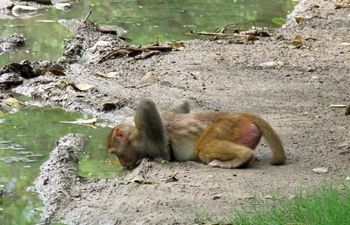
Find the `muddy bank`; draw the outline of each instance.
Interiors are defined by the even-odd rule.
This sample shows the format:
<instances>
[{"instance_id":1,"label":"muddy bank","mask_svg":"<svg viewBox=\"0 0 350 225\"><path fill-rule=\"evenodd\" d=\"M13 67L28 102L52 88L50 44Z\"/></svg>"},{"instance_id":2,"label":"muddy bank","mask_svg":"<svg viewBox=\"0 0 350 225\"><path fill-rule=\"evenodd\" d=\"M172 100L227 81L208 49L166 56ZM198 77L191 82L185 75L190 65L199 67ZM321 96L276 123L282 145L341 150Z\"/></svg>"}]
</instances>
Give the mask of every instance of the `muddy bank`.
<instances>
[{"instance_id":1,"label":"muddy bank","mask_svg":"<svg viewBox=\"0 0 350 225\"><path fill-rule=\"evenodd\" d=\"M350 49L347 45L350 21L350 8L336 6L332 1L315 1L302 1L291 14L285 28L268 30L269 35L241 44L225 39L183 41L184 50L174 51L157 51L147 55L151 50L134 52L122 45L112 45L120 37L114 33L103 34L97 39L100 43L83 40L76 45L83 51L70 51L76 56L89 62L84 64L73 63L65 64L61 74L52 69L42 69L39 76L28 78L18 75L23 80L21 84L8 85L12 90L31 97L43 98L47 104L60 106L73 111L91 112L98 117L111 119L110 127L132 116L140 99L147 96L154 98L161 109L176 99L189 99L194 111L222 110L255 113L268 120L282 138L287 154L287 164L283 166L272 166L268 164L270 153L265 141L258 146L255 159L249 168L241 170L228 170L213 168L193 162L161 164L145 161L129 174L111 179L77 179L75 165L71 160L57 161L57 157L44 164L49 176L54 176L53 161L64 171L68 168L70 179L57 178L56 182L61 185L67 194L46 189L42 175L34 185L44 200L46 209L43 214L42 224L60 220L68 224L186 224L197 223L197 215L213 214L220 218L231 215L243 205L277 192L283 196L292 196L301 184L305 187L321 185L324 180L340 181L349 174L350 144L349 117L345 117L345 108L330 108L330 104L349 104L349 71ZM316 174L311 170L320 167L328 167L328 173ZM106 110L99 103L105 98L113 107ZM83 90L75 87L79 84L92 85L91 89ZM48 199L56 199L60 200L49 205ZM301 21L297 24L294 17L302 17ZM172 43L159 43L165 48ZM114 74L110 78L100 74ZM66 51L73 49L67 45Z\"/></svg>"},{"instance_id":2,"label":"muddy bank","mask_svg":"<svg viewBox=\"0 0 350 225\"><path fill-rule=\"evenodd\" d=\"M72 190L72 184L79 185L81 178L77 176L77 165L79 158L84 152L88 139L86 136L79 134L69 134L56 142L57 146L50 154L50 158L41 167L41 171L39 177L34 182L34 186L29 188L29 191L37 191L46 206L42 214L42 223L50 224L57 210L67 202L73 200L77 201L80 200L80 191L77 187ZM67 192L68 189L70 193Z\"/></svg>"}]
</instances>

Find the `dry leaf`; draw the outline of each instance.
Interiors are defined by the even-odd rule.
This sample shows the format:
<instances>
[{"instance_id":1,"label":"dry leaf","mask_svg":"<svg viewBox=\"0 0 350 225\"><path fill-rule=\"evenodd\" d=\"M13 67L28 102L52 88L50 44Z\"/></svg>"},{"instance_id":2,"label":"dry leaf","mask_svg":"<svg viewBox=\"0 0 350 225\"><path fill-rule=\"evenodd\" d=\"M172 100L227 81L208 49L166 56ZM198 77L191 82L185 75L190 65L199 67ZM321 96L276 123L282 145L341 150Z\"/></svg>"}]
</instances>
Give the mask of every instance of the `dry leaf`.
<instances>
[{"instance_id":1,"label":"dry leaf","mask_svg":"<svg viewBox=\"0 0 350 225\"><path fill-rule=\"evenodd\" d=\"M303 38L299 35L297 35L291 42L287 43L287 45L288 47L293 49L298 48L300 48L303 44L302 45L302 40Z\"/></svg>"},{"instance_id":2,"label":"dry leaf","mask_svg":"<svg viewBox=\"0 0 350 225\"><path fill-rule=\"evenodd\" d=\"M60 70L50 69L45 69L41 71L41 73L42 75L46 73L46 72L50 72L54 74L55 75L60 76L61 75L65 75L65 73L64 72Z\"/></svg>"},{"instance_id":3,"label":"dry leaf","mask_svg":"<svg viewBox=\"0 0 350 225\"><path fill-rule=\"evenodd\" d=\"M155 83L159 80L155 77L154 77L152 72L147 72L141 79L138 83L132 86L132 87L139 88L144 87Z\"/></svg>"},{"instance_id":4,"label":"dry leaf","mask_svg":"<svg viewBox=\"0 0 350 225\"><path fill-rule=\"evenodd\" d=\"M141 176L139 175L129 180L127 183L138 183L142 184L145 183L145 179Z\"/></svg>"},{"instance_id":5,"label":"dry leaf","mask_svg":"<svg viewBox=\"0 0 350 225\"><path fill-rule=\"evenodd\" d=\"M13 98L10 98L2 100L3 103L9 106L16 108L20 108L20 103L17 99Z\"/></svg>"},{"instance_id":6,"label":"dry leaf","mask_svg":"<svg viewBox=\"0 0 350 225\"><path fill-rule=\"evenodd\" d=\"M304 18L302 17L295 17L295 21L299 24L302 19Z\"/></svg>"},{"instance_id":7,"label":"dry leaf","mask_svg":"<svg viewBox=\"0 0 350 225\"><path fill-rule=\"evenodd\" d=\"M86 120L68 121L59 121L63 123L78 124L95 124L97 121L97 119L95 118Z\"/></svg>"},{"instance_id":8,"label":"dry leaf","mask_svg":"<svg viewBox=\"0 0 350 225\"><path fill-rule=\"evenodd\" d=\"M180 42L172 42L170 45L174 51L182 51L186 49L184 43Z\"/></svg>"},{"instance_id":9,"label":"dry leaf","mask_svg":"<svg viewBox=\"0 0 350 225\"><path fill-rule=\"evenodd\" d=\"M288 43L287 46L292 49L299 48L303 45L302 44L300 41L294 41L296 40L293 41Z\"/></svg>"},{"instance_id":10,"label":"dry leaf","mask_svg":"<svg viewBox=\"0 0 350 225\"><path fill-rule=\"evenodd\" d=\"M5 115L0 109L0 117Z\"/></svg>"},{"instance_id":11,"label":"dry leaf","mask_svg":"<svg viewBox=\"0 0 350 225\"><path fill-rule=\"evenodd\" d=\"M78 84L74 86L76 86L76 88L77 88L81 91L85 91L90 90L96 87L93 86L88 84Z\"/></svg>"},{"instance_id":12,"label":"dry leaf","mask_svg":"<svg viewBox=\"0 0 350 225\"><path fill-rule=\"evenodd\" d=\"M108 78L118 78L120 77L120 73L118 72L110 72L106 74L104 73L103 73L98 72L94 75L97 76Z\"/></svg>"},{"instance_id":13,"label":"dry leaf","mask_svg":"<svg viewBox=\"0 0 350 225\"><path fill-rule=\"evenodd\" d=\"M303 38L299 35L295 36L295 37L293 41L297 41L301 42Z\"/></svg>"}]
</instances>

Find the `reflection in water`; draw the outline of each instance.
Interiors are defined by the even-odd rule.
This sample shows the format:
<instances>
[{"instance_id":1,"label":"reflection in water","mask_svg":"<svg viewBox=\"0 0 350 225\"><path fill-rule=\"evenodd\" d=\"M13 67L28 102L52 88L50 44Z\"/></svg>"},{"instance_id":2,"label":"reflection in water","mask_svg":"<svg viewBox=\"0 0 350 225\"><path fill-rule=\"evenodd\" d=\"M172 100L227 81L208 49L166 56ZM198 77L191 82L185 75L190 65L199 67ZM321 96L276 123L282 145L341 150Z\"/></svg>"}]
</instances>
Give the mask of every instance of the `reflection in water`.
<instances>
[{"instance_id":1,"label":"reflection in water","mask_svg":"<svg viewBox=\"0 0 350 225\"><path fill-rule=\"evenodd\" d=\"M105 162L117 159L108 153L105 146L106 135L110 132L110 128L99 128L95 129L87 126L63 123L59 121L74 121L78 119L88 119L92 116L74 113L70 113L60 109L30 107L13 114L5 115L0 124L0 190L10 191L13 193L0 201L0 208L5 209L0 215L1 224L33 224L39 220L39 208L42 204L36 193L26 192L27 187L32 185L33 180L37 177L40 171L40 166L48 159L50 152L55 146L55 142L61 137L69 133L82 133L91 137L85 154L81 159L79 163L79 175L87 177L110 178L116 177L121 169L121 167L114 164L110 165Z\"/></svg>"},{"instance_id":2,"label":"reflection in water","mask_svg":"<svg viewBox=\"0 0 350 225\"><path fill-rule=\"evenodd\" d=\"M201 31L211 31L228 23L237 22L245 22L254 21L258 27L272 27L277 26L272 23L272 19L276 17L280 17L284 18L289 10L291 10L295 3L291 0L271 0L267 1L255 0L209 0L205 1L199 0L175 0L171 1L145 0L91 0L87 1L71 1L74 7L69 11L63 11L53 8L39 10L37 14L29 18L24 19L12 16L12 18L0 15L0 27L2 31L0 34L0 39L15 33L23 33L26 39L26 46L22 49L9 53L5 53L0 56L0 68L11 61L19 62L25 59L36 61L42 59L57 59L63 54L63 40L73 35L69 31L57 22L58 19L85 18L93 4L93 12L89 18L90 21L103 24L116 25L123 27L129 31L126 37L131 38L133 44L148 44L155 41L158 36L160 41L179 40L201 38L197 36L189 36L185 35L192 30Z\"/></svg>"}]
</instances>

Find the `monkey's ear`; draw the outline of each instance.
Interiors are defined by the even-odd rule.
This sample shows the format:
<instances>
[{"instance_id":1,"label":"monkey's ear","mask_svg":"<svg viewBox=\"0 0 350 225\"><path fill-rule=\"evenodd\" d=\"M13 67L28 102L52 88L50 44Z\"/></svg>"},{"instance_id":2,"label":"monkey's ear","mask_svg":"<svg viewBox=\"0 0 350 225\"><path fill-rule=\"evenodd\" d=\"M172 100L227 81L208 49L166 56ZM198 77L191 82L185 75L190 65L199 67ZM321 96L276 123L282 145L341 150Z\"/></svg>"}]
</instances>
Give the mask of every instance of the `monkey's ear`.
<instances>
[{"instance_id":1,"label":"monkey's ear","mask_svg":"<svg viewBox=\"0 0 350 225\"><path fill-rule=\"evenodd\" d=\"M127 141L127 134L123 130L119 128L115 128L114 132L114 136L120 141L123 143Z\"/></svg>"}]
</instances>

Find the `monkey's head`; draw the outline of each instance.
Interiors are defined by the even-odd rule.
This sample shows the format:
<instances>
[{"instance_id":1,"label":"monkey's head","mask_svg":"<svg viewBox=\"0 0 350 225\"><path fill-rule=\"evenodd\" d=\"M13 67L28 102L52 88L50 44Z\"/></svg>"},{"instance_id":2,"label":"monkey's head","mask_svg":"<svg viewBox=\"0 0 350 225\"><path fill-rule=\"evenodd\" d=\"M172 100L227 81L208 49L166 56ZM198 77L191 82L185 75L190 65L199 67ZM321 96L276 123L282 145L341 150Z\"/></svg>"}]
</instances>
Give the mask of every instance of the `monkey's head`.
<instances>
[{"instance_id":1,"label":"monkey's head","mask_svg":"<svg viewBox=\"0 0 350 225\"><path fill-rule=\"evenodd\" d=\"M133 145L132 146L133 140L133 131L135 130L135 126L130 124L120 124L111 131L107 138L107 144L108 152L117 156L121 165L124 167L130 168L136 166L139 162L142 157L138 155L138 154Z\"/></svg>"}]
</instances>

